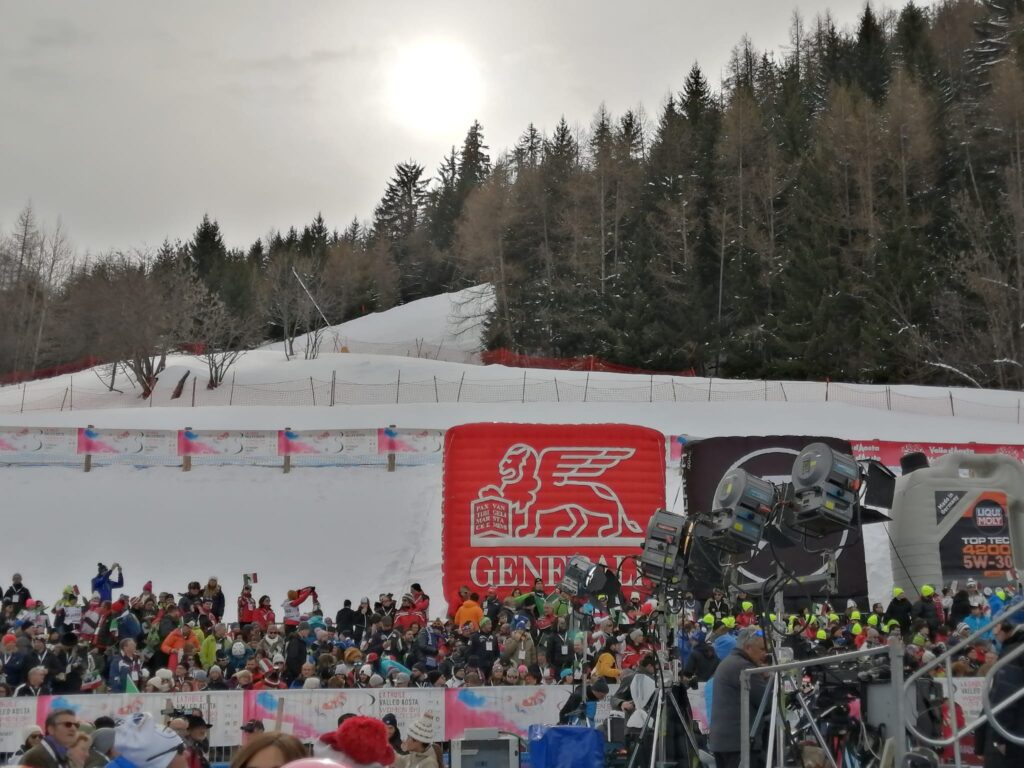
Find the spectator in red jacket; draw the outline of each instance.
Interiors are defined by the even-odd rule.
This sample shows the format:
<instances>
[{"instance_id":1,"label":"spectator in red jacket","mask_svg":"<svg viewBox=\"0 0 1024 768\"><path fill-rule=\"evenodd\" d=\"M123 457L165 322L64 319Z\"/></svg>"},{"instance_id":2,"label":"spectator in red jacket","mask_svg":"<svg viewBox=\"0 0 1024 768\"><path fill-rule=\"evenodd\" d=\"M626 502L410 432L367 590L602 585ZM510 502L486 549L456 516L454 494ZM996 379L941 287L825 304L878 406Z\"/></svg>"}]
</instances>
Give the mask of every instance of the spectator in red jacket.
<instances>
[{"instance_id":1,"label":"spectator in red jacket","mask_svg":"<svg viewBox=\"0 0 1024 768\"><path fill-rule=\"evenodd\" d=\"M426 625L426 616L414 607L414 598L412 594L406 593L401 600L401 606L395 615L393 624L394 628L400 632L404 632L410 628L415 624L421 627Z\"/></svg>"},{"instance_id":2,"label":"spectator in red jacket","mask_svg":"<svg viewBox=\"0 0 1024 768\"><path fill-rule=\"evenodd\" d=\"M271 605L271 598L267 595L262 595L259 599L258 606L253 614L252 623L255 624L265 631L269 624L276 622L276 617Z\"/></svg>"},{"instance_id":3,"label":"spectator in red jacket","mask_svg":"<svg viewBox=\"0 0 1024 768\"><path fill-rule=\"evenodd\" d=\"M238 611L238 622L244 626L255 622L255 613L258 605L252 596L252 588L250 584L245 584L237 601Z\"/></svg>"},{"instance_id":4,"label":"spectator in red jacket","mask_svg":"<svg viewBox=\"0 0 1024 768\"><path fill-rule=\"evenodd\" d=\"M413 599L413 608L422 614L427 621L429 617L430 597L423 592L420 583L413 583L410 589L410 593Z\"/></svg>"}]
</instances>

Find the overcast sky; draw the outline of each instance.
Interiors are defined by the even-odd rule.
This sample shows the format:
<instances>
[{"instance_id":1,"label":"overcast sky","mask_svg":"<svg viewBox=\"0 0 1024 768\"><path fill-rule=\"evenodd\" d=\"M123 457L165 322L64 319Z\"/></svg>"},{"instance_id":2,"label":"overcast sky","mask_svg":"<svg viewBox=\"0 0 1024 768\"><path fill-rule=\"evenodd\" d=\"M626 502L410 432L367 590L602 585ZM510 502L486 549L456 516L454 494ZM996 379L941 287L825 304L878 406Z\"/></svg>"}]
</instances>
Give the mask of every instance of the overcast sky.
<instances>
[{"instance_id":1,"label":"overcast sky","mask_svg":"<svg viewBox=\"0 0 1024 768\"><path fill-rule=\"evenodd\" d=\"M9 232L19 209L30 199L44 223L61 217L78 251L158 246L165 237L188 239L205 211L219 220L228 245L244 247L273 227L302 226L321 210L330 226L341 229L354 216L368 220L396 161L415 159L433 175L445 151L461 141L474 117L482 123L492 156L511 145L530 121L549 131L563 113L572 124L587 125L602 100L615 115L640 104L654 120L667 93L679 89L694 60L717 86L732 47L747 33L758 48L784 49L794 8L809 21L828 7L842 27L854 24L864 0L664 0L630 3L605 0L538 0L507 2L265 2L258 0L159 3L0 0L0 231Z\"/></svg>"}]
</instances>

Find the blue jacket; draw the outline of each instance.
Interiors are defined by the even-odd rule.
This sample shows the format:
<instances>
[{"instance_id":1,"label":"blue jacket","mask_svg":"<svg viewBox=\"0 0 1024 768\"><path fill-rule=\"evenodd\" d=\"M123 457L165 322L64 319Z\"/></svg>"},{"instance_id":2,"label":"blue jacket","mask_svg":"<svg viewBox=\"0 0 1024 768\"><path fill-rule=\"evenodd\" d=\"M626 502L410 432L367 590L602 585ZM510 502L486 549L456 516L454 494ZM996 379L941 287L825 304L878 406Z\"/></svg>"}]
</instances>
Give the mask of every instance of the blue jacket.
<instances>
[{"instance_id":1,"label":"blue jacket","mask_svg":"<svg viewBox=\"0 0 1024 768\"><path fill-rule=\"evenodd\" d=\"M995 616L1002 611L1006 603L1006 602L993 593L987 600L990 610L990 618Z\"/></svg>"},{"instance_id":2,"label":"blue jacket","mask_svg":"<svg viewBox=\"0 0 1024 768\"><path fill-rule=\"evenodd\" d=\"M967 624L970 629L972 635L976 632L990 620L989 617L969 615L965 618L963 623ZM985 640L991 640L993 636L991 629L982 636Z\"/></svg>"},{"instance_id":3,"label":"blue jacket","mask_svg":"<svg viewBox=\"0 0 1024 768\"><path fill-rule=\"evenodd\" d=\"M92 578L91 583L92 592L99 593L100 601L110 601L112 598L112 589L123 587L124 583L122 574L118 568L118 579L115 583L111 578L114 569L109 569L104 572Z\"/></svg>"},{"instance_id":4,"label":"blue jacket","mask_svg":"<svg viewBox=\"0 0 1024 768\"><path fill-rule=\"evenodd\" d=\"M110 663L107 685L111 692L122 693L126 692L127 681L132 678L132 672L134 671L139 682L135 682L138 688L141 684L141 671L142 663L141 658L137 656L130 660L126 658L121 654L117 654Z\"/></svg>"}]
</instances>

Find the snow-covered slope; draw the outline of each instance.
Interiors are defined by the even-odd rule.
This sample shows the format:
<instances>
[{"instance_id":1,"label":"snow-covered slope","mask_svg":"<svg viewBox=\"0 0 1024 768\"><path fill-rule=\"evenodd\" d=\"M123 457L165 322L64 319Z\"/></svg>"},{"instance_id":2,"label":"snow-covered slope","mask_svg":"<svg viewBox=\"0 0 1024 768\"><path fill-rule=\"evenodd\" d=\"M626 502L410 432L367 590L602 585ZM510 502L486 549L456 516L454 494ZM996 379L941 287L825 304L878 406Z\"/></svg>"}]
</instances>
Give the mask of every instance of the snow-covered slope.
<instances>
[{"instance_id":1,"label":"snow-covered slope","mask_svg":"<svg viewBox=\"0 0 1024 768\"><path fill-rule=\"evenodd\" d=\"M129 389L123 394L106 392L93 372L0 389L0 425L234 429L406 427L439 428L475 421L630 423L695 437L727 435L810 434L859 439L1024 443L1024 429L1017 421L1019 393L901 387L887 388L799 382L747 382L511 369L426 359L411 350L395 354L323 353L318 360L286 359L280 346L271 345L245 354L235 369L235 385L206 393L203 361L185 355L171 358L151 405ZM36 595L51 603L67 582L87 586L97 560L124 564L130 593L152 578L157 589L180 591L188 580L217 575L227 587L231 604L243 572L258 572L259 587L279 605L287 589L312 583L320 588L325 608L337 611L342 599L404 591L416 580L440 601L441 466L433 464L386 473L378 467L299 468L287 476L273 469L204 466L186 474L171 468L96 467L90 474L61 467L0 468L5 513L4 540L13 543L3 567L21 571ZM479 329L465 331L476 314L472 300L486 301L487 291L434 297L338 326L338 338L375 344L379 353L420 340L467 354L480 347ZM883 530L866 531L873 598L886 590L888 557ZM187 369L199 377L196 409L188 395L172 402L169 391ZM337 386L340 405L324 407L323 393L333 378ZM677 499L678 477L670 472L666 499ZM319 398L316 406L300 405L311 393Z\"/></svg>"},{"instance_id":2,"label":"snow-covered slope","mask_svg":"<svg viewBox=\"0 0 1024 768\"><path fill-rule=\"evenodd\" d=\"M494 305L494 292L488 283L456 292L420 299L383 312L370 314L324 330L321 349L326 352L350 352L420 357L457 362L474 362L481 347L481 328L483 319ZM299 355L306 345L306 335L295 339L294 348ZM284 353L285 346L282 341L263 346Z\"/></svg>"}]
</instances>

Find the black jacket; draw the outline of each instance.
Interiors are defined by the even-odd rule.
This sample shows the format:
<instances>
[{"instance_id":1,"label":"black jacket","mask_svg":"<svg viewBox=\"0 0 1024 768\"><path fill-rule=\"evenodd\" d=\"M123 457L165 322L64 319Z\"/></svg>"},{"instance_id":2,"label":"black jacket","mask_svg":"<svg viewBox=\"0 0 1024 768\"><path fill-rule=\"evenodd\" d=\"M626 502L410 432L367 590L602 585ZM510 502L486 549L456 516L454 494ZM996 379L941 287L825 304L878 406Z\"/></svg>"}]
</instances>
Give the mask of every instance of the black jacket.
<instances>
[{"instance_id":1,"label":"black jacket","mask_svg":"<svg viewBox=\"0 0 1024 768\"><path fill-rule=\"evenodd\" d=\"M930 597L920 599L913 604L911 610L911 616L912 620L922 619L926 621L933 634L936 632L939 626L939 619L934 602Z\"/></svg>"},{"instance_id":2,"label":"black jacket","mask_svg":"<svg viewBox=\"0 0 1024 768\"><path fill-rule=\"evenodd\" d=\"M492 633L477 632L470 638L468 655L476 657L480 666L488 677L495 661L500 657L499 644L498 638ZM490 648L488 648L488 641L490 641Z\"/></svg>"},{"instance_id":3,"label":"black jacket","mask_svg":"<svg viewBox=\"0 0 1024 768\"><path fill-rule=\"evenodd\" d=\"M352 635L356 622L357 612L350 607L346 607L339 610L336 615L335 621L338 633Z\"/></svg>"},{"instance_id":4,"label":"black jacket","mask_svg":"<svg viewBox=\"0 0 1024 768\"><path fill-rule=\"evenodd\" d=\"M902 596L893 598L885 613L885 621L895 620L899 622L903 634L909 631L911 623L911 617L913 606L906 597Z\"/></svg>"},{"instance_id":5,"label":"black jacket","mask_svg":"<svg viewBox=\"0 0 1024 768\"><path fill-rule=\"evenodd\" d=\"M307 646L305 640L296 632L290 635L285 647L285 668L283 679L289 683L300 675L301 671L302 665L306 663L308 656Z\"/></svg>"},{"instance_id":6,"label":"black jacket","mask_svg":"<svg viewBox=\"0 0 1024 768\"><path fill-rule=\"evenodd\" d=\"M28 588L22 584L16 585L12 584L4 593L3 598L3 604L13 603L18 606L18 610L23 609L27 600L31 598L31 594Z\"/></svg>"},{"instance_id":7,"label":"black jacket","mask_svg":"<svg viewBox=\"0 0 1024 768\"><path fill-rule=\"evenodd\" d=\"M29 668L29 658L28 654L17 651L9 655L4 652L0 651L0 670L6 677L6 683L12 687L16 687L25 681L25 677Z\"/></svg>"},{"instance_id":8,"label":"black jacket","mask_svg":"<svg viewBox=\"0 0 1024 768\"><path fill-rule=\"evenodd\" d=\"M971 608L969 600L969 596L966 590L960 590L954 595L952 604L950 608L948 622L949 626L955 630L956 626L960 623L970 614Z\"/></svg>"},{"instance_id":9,"label":"black jacket","mask_svg":"<svg viewBox=\"0 0 1024 768\"><path fill-rule=\"evenodd\" d=\"M714 674L719 662L713 646L705 642L699 642L692 650L688 657L683 669L684 677L695 678L697 682L707 682Z\"/></svg>"},{"instance_id":10,"label":"black jacket","mask_svg":"<svg viewBox=\"0 0 1024 768\"><path fill-rule=\"evenodd\" d=\"M47 649L41 654L37 653L33 651L28 658L28 669L43 665L47 670L47 675L46 679L48 683L54 681L57 674L64 671L64 662L60 656L55 651Z\"/></svg>"}]
</instances>

